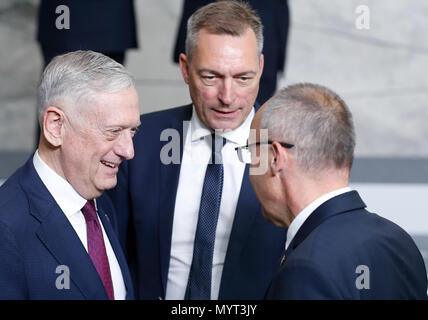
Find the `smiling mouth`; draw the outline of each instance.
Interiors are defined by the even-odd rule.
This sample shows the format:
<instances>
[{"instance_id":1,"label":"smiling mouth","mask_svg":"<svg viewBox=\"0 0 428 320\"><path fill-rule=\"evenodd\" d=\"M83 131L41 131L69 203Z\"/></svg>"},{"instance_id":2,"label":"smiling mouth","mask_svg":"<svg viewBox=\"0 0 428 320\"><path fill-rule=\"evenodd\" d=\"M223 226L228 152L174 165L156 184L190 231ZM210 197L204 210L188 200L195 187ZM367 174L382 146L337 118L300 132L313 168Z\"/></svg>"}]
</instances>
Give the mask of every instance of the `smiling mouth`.
<instances>
[{"instance_id":1,"label":"smiling mouth","mask_svg":"<svg viewBox=\"0 0 428 320\"><path fill-rule=\"evenodd\" d=\"M106 166L111 168L115 168L118 167L119 164L114 163L103 160L99 161Z\"/></svg>"}]
</instances>

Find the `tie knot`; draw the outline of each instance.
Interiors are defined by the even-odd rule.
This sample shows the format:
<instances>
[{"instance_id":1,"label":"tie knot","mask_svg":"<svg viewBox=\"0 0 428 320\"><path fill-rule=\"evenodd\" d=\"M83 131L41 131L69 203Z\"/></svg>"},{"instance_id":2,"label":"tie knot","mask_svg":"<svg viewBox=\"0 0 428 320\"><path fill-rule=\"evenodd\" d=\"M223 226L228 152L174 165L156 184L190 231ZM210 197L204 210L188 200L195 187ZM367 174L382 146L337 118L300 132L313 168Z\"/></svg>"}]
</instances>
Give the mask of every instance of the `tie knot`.
<instances>
[{"instance_id":1,"label":"tie knot","mask_svg":"<svg viewBox=\"0 0 428 320\"><path fill-rule=\"evenodd\" d=\"M95 207L94 202L93 200L88 200L84 206L81 210L84 216L86 222L90 221L91 220L97 220L97 216Z\"/></svg>"},{"instance_id":2,"label":"tie knot","mask_svg":"<svg viewBox=\"0 0 428 320\"><path fill-rule=\"evenodd\" d=\"M212 163L219 164L223 163L222 162L222 157L221 153L222 149L226 142L226 139L221 136L214 133L211 136L212 157L211 158Z\"/></svg>"}]
</instances>

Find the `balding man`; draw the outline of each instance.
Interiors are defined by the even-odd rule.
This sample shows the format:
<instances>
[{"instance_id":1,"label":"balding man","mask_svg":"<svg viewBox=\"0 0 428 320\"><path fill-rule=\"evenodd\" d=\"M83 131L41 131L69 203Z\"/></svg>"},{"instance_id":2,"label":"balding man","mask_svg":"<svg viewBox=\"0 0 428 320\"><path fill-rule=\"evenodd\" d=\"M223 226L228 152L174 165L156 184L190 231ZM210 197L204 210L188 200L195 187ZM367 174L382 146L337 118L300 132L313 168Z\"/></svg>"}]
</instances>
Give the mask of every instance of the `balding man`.
<instances>
[{"instance_id":1,"label":"balding man","mask_svg":"<svg viewBox=\"0 0 428 320\"><path fill-rule=\"evenodd\" d=\"M262 204L264 217L278 227L288 228L284 257L279 271L273 280L267 293L267 299L425 299L427 290L426 271L422 257L411 237L397 225L375 214L365 210L366 206L357 192L349 188L349 176L354 156L355 136L351 114L345 103L337 94L322 86L311 84L298 84L284 89L267 102L256 114L251 126L256 131L248 145L238 151L252 161L250 178L256 194Z\"/></svg>"}]
</instances>

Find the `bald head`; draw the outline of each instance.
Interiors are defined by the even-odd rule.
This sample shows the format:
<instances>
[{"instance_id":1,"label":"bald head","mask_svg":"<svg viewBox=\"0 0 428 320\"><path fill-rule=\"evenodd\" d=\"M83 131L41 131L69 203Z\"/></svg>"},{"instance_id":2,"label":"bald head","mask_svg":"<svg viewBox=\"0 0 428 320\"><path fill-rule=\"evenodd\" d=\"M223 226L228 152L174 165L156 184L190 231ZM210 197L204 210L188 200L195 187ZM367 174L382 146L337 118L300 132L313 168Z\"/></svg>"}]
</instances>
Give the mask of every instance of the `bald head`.
<instances>
[{"instance_id":1,"label":"bald head","mask_svg":"<svg viewBox=\"0 0 428 320\"><path fill-rule=\"evenodd\" d=\"M284 88L266 103L256 116L254 124L269 130L269 140L286 141L295 145L292 151L299 165L307 172L314 173L327 169L343 169L349 171L353 162L355 143L355 136L352 116L345 103L337 94L325 87L315 84L303 83Z\"/></svg>"}]
</instances>

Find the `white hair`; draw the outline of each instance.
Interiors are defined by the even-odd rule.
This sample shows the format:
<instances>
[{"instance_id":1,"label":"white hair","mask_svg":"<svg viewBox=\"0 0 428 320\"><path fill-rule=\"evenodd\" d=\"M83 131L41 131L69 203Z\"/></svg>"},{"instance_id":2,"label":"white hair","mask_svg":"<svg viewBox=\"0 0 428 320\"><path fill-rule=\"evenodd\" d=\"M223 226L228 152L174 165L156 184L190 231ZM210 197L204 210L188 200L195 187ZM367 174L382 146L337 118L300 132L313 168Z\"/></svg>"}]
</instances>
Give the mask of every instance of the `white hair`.
<instances>
[{"instance_id":1,"label":"white hair","mask_svg":"<svg viewBox=\"0 0 428 320\"><path fill-rule=\"evenodd\" d=\"M48 65L43 72L38 89L37 103L38 111L38 119L42 128L44 112L48 106L70 105L70 103L76 106L78 101L83 98L85 99L89 98L91 94L98 91L107 92L115 92L126 88L130 86L135 86L133 77L125 67L112 59L100 53L92 51L82 51L80 50L55 57Z\"/></svg>"}]
</instances>

